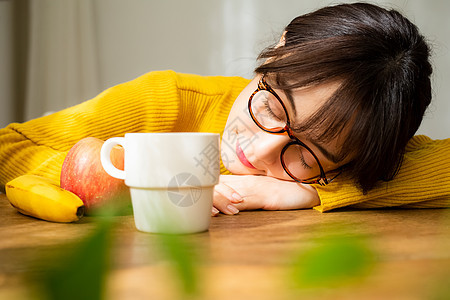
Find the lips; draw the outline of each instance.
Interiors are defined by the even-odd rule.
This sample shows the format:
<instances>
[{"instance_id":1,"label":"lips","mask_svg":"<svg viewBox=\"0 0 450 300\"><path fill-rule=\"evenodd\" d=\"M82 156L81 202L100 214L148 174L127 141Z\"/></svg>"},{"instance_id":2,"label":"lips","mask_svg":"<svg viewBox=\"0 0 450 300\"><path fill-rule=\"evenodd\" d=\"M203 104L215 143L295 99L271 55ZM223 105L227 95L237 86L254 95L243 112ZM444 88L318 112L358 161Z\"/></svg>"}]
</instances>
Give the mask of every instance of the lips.
<instances>
[{"instance_id":1,"label":"lips","mask_svg":"<svg viewBox=\"0 0 450 300\"><path fill-rule=\"evenodd\" d=\"M256 169L248 160L245 155L241 147L240 146L239 142L237 139L236 146L236 153L238 158L243 165L247 167L252 169Z\"/></svg>"}]
</instances>

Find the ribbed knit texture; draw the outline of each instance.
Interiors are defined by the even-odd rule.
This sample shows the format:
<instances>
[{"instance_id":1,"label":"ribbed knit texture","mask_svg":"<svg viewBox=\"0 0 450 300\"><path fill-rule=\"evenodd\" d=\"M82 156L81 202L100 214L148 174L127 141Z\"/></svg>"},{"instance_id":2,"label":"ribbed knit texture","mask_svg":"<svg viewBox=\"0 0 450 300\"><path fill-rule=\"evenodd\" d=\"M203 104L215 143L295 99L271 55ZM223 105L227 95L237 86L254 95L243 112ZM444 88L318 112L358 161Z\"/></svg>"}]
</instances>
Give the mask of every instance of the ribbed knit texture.
<instances>
[{"instance_id":1,"label":"ribbed knit texture","mask_svg":"<svg viewBox=\"0 0 450 300\"><path fill-rule=\"evenodd\" d=\"M69 149L80 139L90 136L104 140L130 132L212 132L222 134L232 105L239 94L250 81L239 77L203 77L195 75L179 74L172 71L150 72L129 82L118 85L107 90L90 100L56 113L21 124L14 123L0 130L0 188L15 177L25 174L35 174L47 177L59 182L62 163ZM320 212L351 205L362 208L393 206L418 207L450 207L450 140L435 141L423 136L417 136L409 143L403 166L394 181L382 184L367 195L362 195L352 182L342 177L337 179L327 187L316 186L322 203L316 208ZM221 165L221 174L230 173Z\"/></svg>"},{"instance_id":2,"label":"ribbed knit texture","mask_svg":"<svg viewBox=\"0 0 450 300\"><path fill-rule=\"evenodd\" d=\"M148 73L131 81L110 88L88 101L53 114L21 124L14 123L0 130L0 184L2 188L9 181L22 174L37 174L59 181L62 163L69 149L82 138L92 136L104 140L116 136L122 136L128 132L187 132L192 131L222 133L227 120L228 114L235 99L250 81L239 77L203 77L195 75L179 74L172 71L161 71ZM227 172L222 164L221 168L222 174Z\"/></svg>"},{"instance_id":3,"label":"ribbed knit texture","mask_svg":"<svg viewBox=\"0 0 450 300\"><path fill-rule=\"evenodd\" d=\"M373 208L402 206L410 208L425 208L450 207L450 139L440 140L433 140L423 135L413 137L409 142L401 169L394 180L386 182L380 182L376 188L365 195L352 183L347 180L338 178L331 184L325 187L315 186L321 200L321 205L314 208L322 212L342 207L349 206L356 208Z\"/></svg>"}]
</instances>

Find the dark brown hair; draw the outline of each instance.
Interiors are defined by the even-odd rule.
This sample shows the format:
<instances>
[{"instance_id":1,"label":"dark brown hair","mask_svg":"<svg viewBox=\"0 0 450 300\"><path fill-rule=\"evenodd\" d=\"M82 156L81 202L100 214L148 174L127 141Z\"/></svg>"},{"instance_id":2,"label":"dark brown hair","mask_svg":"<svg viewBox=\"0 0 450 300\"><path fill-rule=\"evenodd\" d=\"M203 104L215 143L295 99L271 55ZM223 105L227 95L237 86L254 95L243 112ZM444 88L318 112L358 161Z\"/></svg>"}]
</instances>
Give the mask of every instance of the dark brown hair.
<instances>
[{"instance_id":1,"label":"dark brown hair","mask_svg":"<svg viewBox=\"0 0 450 300\"><path fill-rule=\"evenodd\" d=\"M331 82L341 82L340 87L317 112L301 124L296 125L325 142L340 135L344 126L348 133L339 154L344 158L348 153L352 153L352 160L346 167L346 173L356 181L365 193L374 187L379 180L391 180L399 170L407 142L414 135L421 123L425 111L432 98L430 78L432 67L429 61L430 50L424 38L419 32L416 26L398 12L365 3L353 3L326 7L311 13L297 17L285 28L285 45L269 47L258 56L265 61L254 71L276 78L276 87L285 90Z\"/></svg>"}]
</instances>

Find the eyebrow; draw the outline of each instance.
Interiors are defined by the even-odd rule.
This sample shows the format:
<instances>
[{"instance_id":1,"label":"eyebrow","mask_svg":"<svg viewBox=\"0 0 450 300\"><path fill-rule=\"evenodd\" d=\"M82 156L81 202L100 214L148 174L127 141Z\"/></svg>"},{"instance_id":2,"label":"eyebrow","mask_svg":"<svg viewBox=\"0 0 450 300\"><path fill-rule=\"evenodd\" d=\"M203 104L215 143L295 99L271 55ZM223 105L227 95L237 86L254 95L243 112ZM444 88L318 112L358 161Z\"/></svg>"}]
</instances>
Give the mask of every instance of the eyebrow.
<instances>
[{"instance_id":1,"label":"eyebrow","mask_svg":"<svg viewBox=\"0 0 450 300\"><path fill-rule=\"evenodd\" d=\"M282 91L285 96L286 94L287 100L288 98L289 103L293 109L294 115L295 118L297 112L295 108L296 107L295 104L294 98L291 89L287 89L285 90L283 89ZM266 83L272 90L279 99L280 100L283 102L283 99L267 81L269 80L265 79Z\"/></svg>"},{"instance_id":2,"label":"eyebrow","mask_svg":"<svg viewBox=\"0 0 450 300\"><path fill-rule=\"evenodd\" d=\"M293 95L291 90L290 89L288 90L283 90L284 94L286 95L288 100L290 104L293 109L294 115L294 119L297 115L297 112Z\"/></svg>"},{"instance_id":3,"label":"eyebrow","mask_svg":"<svg viewBox=\"0 0 450 300\"><path fill-rule=\"evenodd\" d=\"M325 148L317 141L313 139L307 138L307 141L312 143L328 160L333 162L333 163L337 164L343 160L342 156L332 153Z\"/></svg>"},{"instance_id":4,"label":"eyebrow","mask_svg":"<svg viewBox=\"0 0 450 300\"><path fill-rule=\"evenodd\" d=\"M337 164L343 160L343 157L339 155L332 153L322 146L319 142L315 140L310 138L305 138L314 145L328 160L336 164ZM292 90L288 89L287 90L283 90L284 94L286 95L289 102L292 108L293 108L294 116L295 118L297 112L294 99L292 92ZM272 87L273 92L281 99L281 98ZM297 132L294 127L291 128L295 132ZM266 80L266 83L270 86Z\"/></svg>"}]
</instances>

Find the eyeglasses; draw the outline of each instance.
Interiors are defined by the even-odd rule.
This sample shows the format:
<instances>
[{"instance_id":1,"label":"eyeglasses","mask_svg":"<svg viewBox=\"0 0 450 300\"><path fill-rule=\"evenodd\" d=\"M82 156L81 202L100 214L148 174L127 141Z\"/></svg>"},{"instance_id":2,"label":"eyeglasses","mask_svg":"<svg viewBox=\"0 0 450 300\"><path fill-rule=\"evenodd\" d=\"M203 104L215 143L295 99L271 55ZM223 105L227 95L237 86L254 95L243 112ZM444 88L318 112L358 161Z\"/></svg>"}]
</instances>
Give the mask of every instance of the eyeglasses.
<instances>
[{"instance_id":1,"label":"eyeglasses","mask_svg":"<svg viewBox=\"0 0 450 300\"><path fill-rule=\"evenodd\" d=\"M290 119L286 107L281 99L273 89L268 84L265 79L265 73L261 78L256 89L249 98L248 105L249 112L252 119L260 129L266 132L274 134L281 134L286 132L291 140L283 148L280 155L281 164L285 172L294 180L300 183L326 185L336 178L340 173L339 169L336 175L330 179L327 178L324 170L318 158L312 150L295 136L290 126ZM299 179L303 177L307 174L308 179Z\"/></svg>"}]
</instances>

